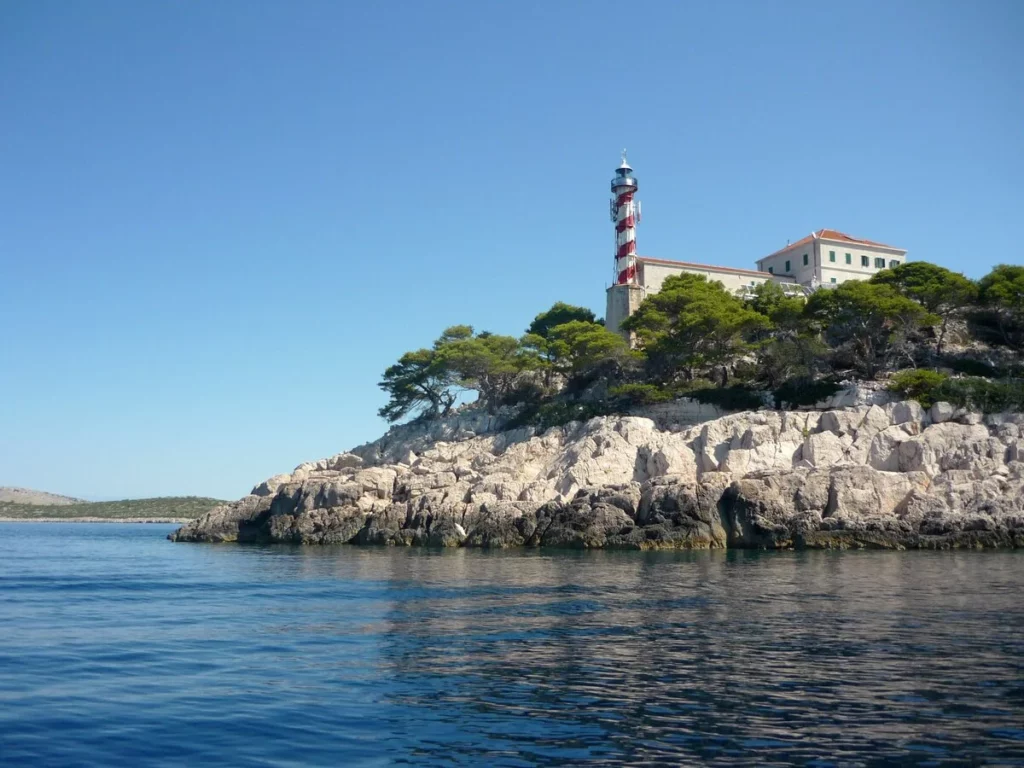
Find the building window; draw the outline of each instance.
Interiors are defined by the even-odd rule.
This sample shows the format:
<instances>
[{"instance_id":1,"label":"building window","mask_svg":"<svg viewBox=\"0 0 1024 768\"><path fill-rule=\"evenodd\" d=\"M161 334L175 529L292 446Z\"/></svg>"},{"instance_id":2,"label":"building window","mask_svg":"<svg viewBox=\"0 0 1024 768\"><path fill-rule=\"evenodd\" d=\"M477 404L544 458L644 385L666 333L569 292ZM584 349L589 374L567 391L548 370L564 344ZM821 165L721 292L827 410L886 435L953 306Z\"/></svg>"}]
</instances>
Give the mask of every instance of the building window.
<instances>
[{"instance_id":1,"label":"building window","mask_svg":"<svg viewBox=\"0 0 1024 768\"><path fill-rule=\"evenodd\" d=\"M774 274L774 268L770 266L768 269L768 273L770 274Z\"/></svg>"},{"instance_id":2,"label":"building window","mask_svg":"<svg viewBox=\"0 0 1024 768\"><path fill-rule=\"evenodd\" d=\"M846 253L845 256L845 261L847 265L853 264L852 263L852 257L850 253Z\"/></svg>"},{"instance_id":3,"label":"building window","mask_svg":"<svg viewBox=\"0 0 1024 768\"><path fill-rule=\"evenodd\" d=\"M885 259L876 257L874 262L875 268L884 269L886 265Z\"/></svg>"},{"instance_id":4,"label":"building window","mask_svg":"<svg viewBox=\"0 0 1024 768\"><path fill-rule=\"evenodd\" d=\"M890 268L894 268L899 266L900 262L897 260L890 260L889 265Z\"/></svg>"},{"instance_id":5,"label":"building window","mask_svg":"<svg viewBox=\"0 0 1024 768\"><path fill-rule=\"evenodd\" d=\"M836 260L836 255L835 251L829 251L829 261L834 263Z\"/></svg>"},{"instance_id":6,"label":"building window","mask_svg":"<svg viewBox=\"0 0 1024 768\"><path fill-rule=\"evenodd\" d=\"M791 264L789 260L786 260L785 265L785 272L788 273L791 271Z\"/></svg>"},{"instance_id":7,"label":"building window","mask_svg":"<svg viewBox=\"0 0 1024 768\"><path fill-rule=\"evenodd\" d=\"M833 277L831 279L830 277L830 282L834 284L838 281L835 279L837 278Z\"/></svg>"},{"instance_id":8,"label":"building window","mask_svg":"<svg viewBox=\"0 0 1024 768\"><path fill-rule=\"evenodd\" d=\"M808 265L808 254L804 253L806 254L803 254L803 265L806 266Z\"/></svg>"},{"instance_id":9,"label":"building window","mask_svg":"<svg viewBox=\"0 0 1024 768\"><path fill-rule=\"evenodd\" d=\"M868 256L862 254L861 259L861 265L864 267L869 267L870 265L870 261Z\"/></svg>"}]
</instances>

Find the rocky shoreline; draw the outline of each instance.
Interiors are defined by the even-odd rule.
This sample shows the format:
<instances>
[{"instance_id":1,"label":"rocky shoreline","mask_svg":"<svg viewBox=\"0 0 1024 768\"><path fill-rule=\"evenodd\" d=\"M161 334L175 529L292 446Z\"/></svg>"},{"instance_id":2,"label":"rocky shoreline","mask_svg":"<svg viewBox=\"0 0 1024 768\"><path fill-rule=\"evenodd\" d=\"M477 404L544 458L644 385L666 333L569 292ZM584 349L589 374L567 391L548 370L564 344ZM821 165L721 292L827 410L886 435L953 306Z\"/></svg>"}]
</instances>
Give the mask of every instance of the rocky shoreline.
<instances>
[{"instance_id":1,"label":"rocky shoreline","mask_svg":"<svg viewBox=\"0 0 1024 768\"><path fill-rule=\"evenodd\" d=\"M398 426L378 441L268 479L239 501L218 507L169 535L173 541L441 546L657 549L753 548L979 548L1024 546L1024 414L981 415L940 403L925 411L916 401L896 402L880 387L850 387L814 410L785 411L765 410L728 414L685 400L624 416L600 417L538 433L532 428L503 430L504 418L469 410L437 423Z\"/></svg>"}]
</instances>

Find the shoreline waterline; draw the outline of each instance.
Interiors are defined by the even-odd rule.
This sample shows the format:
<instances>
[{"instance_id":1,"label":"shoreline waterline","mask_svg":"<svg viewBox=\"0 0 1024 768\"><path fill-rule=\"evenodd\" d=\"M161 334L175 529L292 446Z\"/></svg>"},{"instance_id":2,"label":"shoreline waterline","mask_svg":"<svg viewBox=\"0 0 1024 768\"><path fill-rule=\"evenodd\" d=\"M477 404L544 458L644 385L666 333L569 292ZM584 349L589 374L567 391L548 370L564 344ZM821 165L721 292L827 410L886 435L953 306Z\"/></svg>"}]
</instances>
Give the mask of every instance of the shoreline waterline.
<instances>
[{"instance_id":1,"label":"shoreline waterline","mask_svg":"<svg viewBox=\"0 0 1024 768\"><path fill-rule=\"evenodd\" d=\"M0 523L125 523L144 524L148 523L157 524L184 524L190 522L195 518L148 517L132 518L71 517L64 518L58 517L42 517L38 518L26 517L0 517Z\"/></svg>"}]
</instances>

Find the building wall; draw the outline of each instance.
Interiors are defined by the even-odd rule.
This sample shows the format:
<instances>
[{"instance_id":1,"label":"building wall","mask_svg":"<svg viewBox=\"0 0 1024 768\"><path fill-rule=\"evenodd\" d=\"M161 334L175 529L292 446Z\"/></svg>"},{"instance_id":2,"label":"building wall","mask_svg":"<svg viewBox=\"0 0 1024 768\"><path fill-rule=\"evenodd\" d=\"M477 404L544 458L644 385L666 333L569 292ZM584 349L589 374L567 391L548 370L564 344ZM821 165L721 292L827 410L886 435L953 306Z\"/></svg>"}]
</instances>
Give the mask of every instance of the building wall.
<instances>
[{"instance_id":1,"label":"building wall","mask_svg":"<svg viewBox=\"0 0 1024 768\"><path fill-rule=\"evenodd\" d=\"M908 260L904 251L860 244L816 239L812 243L792 247L760 261L760 268L767 272L773 266L775 275L786 274L785 263L789 259L791 268L789 272L797 282L809 286L814 278L822 285L832 284L832 277L839 284L851 279L868 279L882 268L875 266L875 258L883 258L887 269L892 259L902 263ZM808 265L804 267L802 255L808 253ZM863 256L868 256L868 266L862 266ZM830 251L835 253L836 261L830 261ZM850 254L851 264L846 264L846 254Z\"/></svg>"},{"instance_id":2,"label":"building wall","mask_svg":"<svg viewBox=\"0 0 1024 768\"><path fill-rule=\"evenodd\" d=\"M738 273L709 266L695 267L671 265L645 261L640 258L639 263L640 273L639 280L649 295L660 291L665 279L670 276L684 273L704 275L709 281L713 280L721 282L728 291L735 292L746 287L753 287L763 283L772 278L768 274L752 272Z\"/></svg>"},{"instance_id":3,"label":"building wall","mask_svg":"<svg viewBox=\"0 0 1024 768\"><path fill-rule=\"evenodd\" d=\"M816 260L815 241L801 245L794 245L777 254L763 260L760 265L761 271L768 272L771 267L775 276L789 276L796 282L803 284L809 284L815 275L815 264ZM808 262L806 267L803 263L803 254L807 254ZM788 260L790 264L790 270L786 270L785 265Z\"/></svg>"},{"instance_id":4,"label":"building wall","mask_svg":"<svg viewBox=\"0 0 1024 768\"><path fill-rule=\"evenodd\" d=\"M605 324L608 330L621 334L632 343L631 335L620 329L621 323L638 309L647 292L641 285L612 285L607 290Z\"/></svg>"},{"instance_id":5,"label":"building wall","mask_svg":"<svg viewBox=\"0 0 1024 768\"><path fill-rule=\"evenodd\" d=\"M822 285L832 284L833 277L836 285L851 279L858 280L867 279L883 269L875 265L875 258L884 259L886 269L893 260L903 263L907 260L905 252L873 246L820 240L821 264L819 279ZM847 265L844 257L848 252L851 256L851 264ZM835 251L836 261L832 262L830 258L830 251ZM868 266L862 266L863 256L868 256Z\"/></svg>"}]
</instances>

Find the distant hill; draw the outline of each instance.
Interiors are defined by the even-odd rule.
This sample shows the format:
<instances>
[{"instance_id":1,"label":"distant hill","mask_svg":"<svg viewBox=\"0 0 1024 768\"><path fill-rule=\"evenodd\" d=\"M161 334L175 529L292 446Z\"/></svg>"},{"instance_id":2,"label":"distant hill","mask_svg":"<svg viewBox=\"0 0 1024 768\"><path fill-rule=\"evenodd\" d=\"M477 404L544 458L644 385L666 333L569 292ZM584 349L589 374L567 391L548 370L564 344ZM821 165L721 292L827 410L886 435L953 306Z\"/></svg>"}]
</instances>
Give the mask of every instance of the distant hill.
<instances>
[{"instance_id":1,"label":"distant hill","mask_svg":"<svg viewBox=\"0 0 1024 768\"><path fill-rule=\"evenodd\" d=\"M61 506L85 503L83 500L71 497L23 488L0 486L0 504L5 503L24 504L38 506Z\"/></svg>"},{"instance_id":2,"label":"distant hill","mask_svg":"<svg viewBox=\"0 0 1024 768\"><path fill-rule=\"evenodd\" d=\"M203 497L158 497L154 498L101 502L87 502L71 499L61 502L25 503L0 500L0 518L32 519L76 519L87 518L107 520L129 519L136 520L166 520L175 521L196 519L224 501ZM51 494L41 494L52 498L67 499Z\"/></svg>"}]
</instances>

